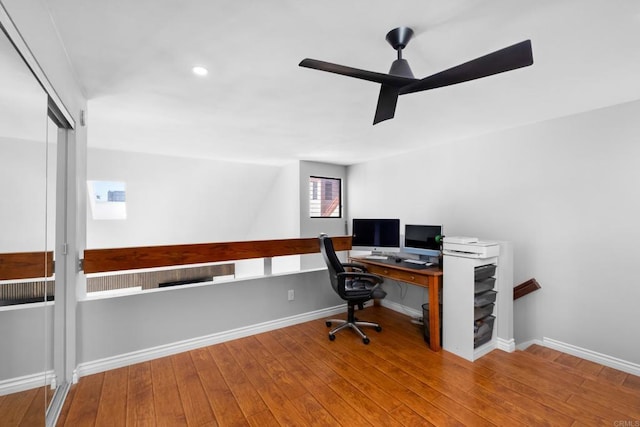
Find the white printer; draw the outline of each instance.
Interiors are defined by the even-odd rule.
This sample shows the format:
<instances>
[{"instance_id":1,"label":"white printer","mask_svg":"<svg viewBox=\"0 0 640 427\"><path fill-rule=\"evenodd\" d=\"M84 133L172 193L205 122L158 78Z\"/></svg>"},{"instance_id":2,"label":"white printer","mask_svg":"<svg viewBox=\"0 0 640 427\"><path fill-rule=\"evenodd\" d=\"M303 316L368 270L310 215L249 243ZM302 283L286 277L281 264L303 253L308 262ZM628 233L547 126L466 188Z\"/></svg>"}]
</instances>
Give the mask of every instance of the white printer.
<instances>
[{"instance_id":1,"label":"white printer","mask_svg":"<svg viewBox=\"0 0 640 427\"><path fill-rule=\"evenodd\" d=\"M487 241L481 241L477 238L473 237L454 236L452 237L446 236L443 240L443 254L470 258L486 258L497 257L499 254L499 246L497 242Z\"/></svg>"}]
</instances>

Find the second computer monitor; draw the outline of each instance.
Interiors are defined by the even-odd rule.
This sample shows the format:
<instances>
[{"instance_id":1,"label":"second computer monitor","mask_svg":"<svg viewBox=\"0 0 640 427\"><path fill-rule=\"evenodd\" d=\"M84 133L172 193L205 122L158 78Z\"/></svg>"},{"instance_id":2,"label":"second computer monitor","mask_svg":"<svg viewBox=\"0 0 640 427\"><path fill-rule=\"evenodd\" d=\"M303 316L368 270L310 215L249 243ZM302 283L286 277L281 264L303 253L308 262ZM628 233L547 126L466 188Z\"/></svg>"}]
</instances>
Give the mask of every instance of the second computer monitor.
<instances>
[{"instance_id":1,"label":"second computer monitor","mask_svg":"<svg viewBox=\"0 0 640 427\"><path fill-rule=\"evenodd\" d=\"M441 245L440 241L442 236L442 225L422 225L406 224L405 228L404 245L403 252L433 257L437 257L440 255Z\"/></svg>"}]
</instances>

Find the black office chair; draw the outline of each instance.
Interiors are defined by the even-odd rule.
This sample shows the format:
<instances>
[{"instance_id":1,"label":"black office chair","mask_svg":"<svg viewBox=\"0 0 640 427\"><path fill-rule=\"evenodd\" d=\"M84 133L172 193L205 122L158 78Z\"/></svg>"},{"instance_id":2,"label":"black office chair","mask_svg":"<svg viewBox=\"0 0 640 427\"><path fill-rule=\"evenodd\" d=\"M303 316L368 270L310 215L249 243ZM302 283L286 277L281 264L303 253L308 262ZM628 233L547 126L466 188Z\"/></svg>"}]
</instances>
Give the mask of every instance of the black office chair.
<instances>
[{"instance_id":1,"label":"black office chair","mask_svg":"<svg viewBox=\"0 0 640 427\"><path fill-rule=\"evenodd\" d=\"M369 344L370 340L367 336L358 326L365 326L374 327L378 333L382 330L381 326L377 323L357 320L355 316L355 305L362 309L364 303L372 299L383 299L387 293L380 287L383 282L383 278L366 272L366 268L362 265L350 263L341 263L335 252L331 238L324 234L320 234L319 239L321 252L327 265L331 284L334 290L341 298L347 302L348 308L347 320L337 319L332 319L325 321L328 327L332 326L333 321L341 325L329 332L329 337L331 341L335 340L335 333L346 328L351 328L359 334L365 344ZM349 268L353 271L348 271L344 269Z\"/></svg>"}]
</instances>

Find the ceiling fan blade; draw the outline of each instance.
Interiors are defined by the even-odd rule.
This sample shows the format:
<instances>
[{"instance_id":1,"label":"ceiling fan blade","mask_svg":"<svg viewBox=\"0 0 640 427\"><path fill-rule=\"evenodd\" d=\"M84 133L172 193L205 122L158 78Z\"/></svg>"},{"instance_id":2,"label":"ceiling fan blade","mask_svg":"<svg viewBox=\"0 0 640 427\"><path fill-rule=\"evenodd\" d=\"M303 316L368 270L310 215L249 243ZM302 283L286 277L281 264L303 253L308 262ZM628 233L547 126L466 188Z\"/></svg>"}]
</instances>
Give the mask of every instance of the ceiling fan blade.
<instances>
[{"instance_id":1,"label":"ceiling fan blade","mask_svg":"<svg viewBox=\"0 0 640 427\"><path fill-rule=\"evenodd\" d=\"M390 119L394 117L398 97L399 93L399 89L396 87L383 84L380 91L379 97L373 124L376 124L382 121Z\"/></svg>"},{"instance_id":2,"label":"ceiling fan blade","mask_svg":"<svg viewBox=\"0 0 640 427\"><path fill-rule=\"evenodd\" d=\"M299 66L333 73L369 81L399 87L420 81L418 79L414 79L398 76L359 69L308 58L303 60L299 64Z\"/></svg>"},{"instance_id":3,"label":"ceiling fan blade","mask_svg":"<svg viewBox=\"0 0 640 427\"><path fill-rule=\"evenodd\" d=\"M533 63L533 58L530 39L494 52L438 73L424 78L401 88L399 94L406 94L460 83L532 65Z\"/></svg>"}]
</instances>

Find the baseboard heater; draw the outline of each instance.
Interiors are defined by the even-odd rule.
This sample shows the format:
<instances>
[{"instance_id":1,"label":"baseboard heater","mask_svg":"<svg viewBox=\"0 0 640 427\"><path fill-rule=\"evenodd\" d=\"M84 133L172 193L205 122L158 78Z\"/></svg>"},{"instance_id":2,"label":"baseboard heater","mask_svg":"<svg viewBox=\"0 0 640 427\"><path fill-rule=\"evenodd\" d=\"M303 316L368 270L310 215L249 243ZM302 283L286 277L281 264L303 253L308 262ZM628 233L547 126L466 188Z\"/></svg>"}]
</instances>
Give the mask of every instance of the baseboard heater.
<instances>
[{"instance_id":1,"label":"baseboard heater","mask_svg":"<svg viewBox=\"0 0 640 427\"><path fill-rule=\"evenodd\" d=\"M14 299L0 299L0 306L5 306L25 304L36 303L44 302L44 296L37 297L18 298ZM46 299L48 301L54 301L54 295L48 295Z\"/></svg>"},{"instance_id":2,"label":"baseboard heater","mask_svg":"<svg viewBox=\"0 0 640 427\"><path fill-rule=\"evenodd\" d=\"M158 287L162 288L164 287L179 286L188 284L199 283L203 282L212 281L212 277L199 277L195 278L185 279L181 280L161 283L158 284Z\"/></svg>"}]
</instances>

